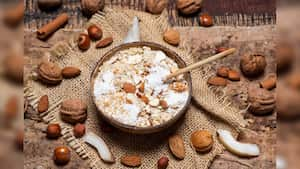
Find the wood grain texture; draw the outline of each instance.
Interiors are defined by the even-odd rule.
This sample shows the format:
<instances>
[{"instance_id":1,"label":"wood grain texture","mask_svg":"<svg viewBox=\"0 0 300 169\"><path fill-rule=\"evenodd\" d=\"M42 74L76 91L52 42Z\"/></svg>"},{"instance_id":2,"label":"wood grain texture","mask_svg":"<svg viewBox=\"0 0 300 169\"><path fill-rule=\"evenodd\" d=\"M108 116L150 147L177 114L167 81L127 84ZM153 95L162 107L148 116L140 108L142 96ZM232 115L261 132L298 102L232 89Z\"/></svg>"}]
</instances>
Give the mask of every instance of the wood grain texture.
<instances>
[{"instance_id":1,"label":"wood grain texture","mask_svg":"<svg viewBox=\"0 0 300 169\"><path fill-rule=\"evenodd\" d=\"M172 25L177 26L199 26L199 15L202 13L209 13L214 17L215 25L223 25L246 26L250 26L274 24L276 23L276 0L204 0L202 8L198 13L190 16L183 16L179 14L176 8L176 0L169 0L168 6L169 20ZM39 9L37 5L37 0L26 0L25 5L26 9L24 23L25 21L25 28L32 29L36 29L47 23L56 17L59 13L66 12L70 15L69 23L65 28L81 28L87 19L82 14L80 4L80 0L64 0L61 8L51 12L44 12ZM146 11L145 0L106 0L106 6L113 7L118 7L143 11Z\"/></svg>"}]
</instances>

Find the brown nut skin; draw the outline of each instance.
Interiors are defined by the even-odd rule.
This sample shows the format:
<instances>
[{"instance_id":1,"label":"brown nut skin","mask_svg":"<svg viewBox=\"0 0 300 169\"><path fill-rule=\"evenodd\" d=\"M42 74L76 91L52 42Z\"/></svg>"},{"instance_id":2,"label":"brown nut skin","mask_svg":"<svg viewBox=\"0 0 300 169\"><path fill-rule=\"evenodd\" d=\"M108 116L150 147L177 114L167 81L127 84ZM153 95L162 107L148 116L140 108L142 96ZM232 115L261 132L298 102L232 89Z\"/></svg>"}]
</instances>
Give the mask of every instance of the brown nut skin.
<instances>
[{"instance_id":1,"label":"brown nut skin","mask_svg":"<svg viewBox=\"0 0 300 169\"><path fill-rule=\"evenodd\" d=\"M140 166L142 162L142 158L138 155L124 155L126 156L122 156L121 159L121 163L126 166L131 167L136 167Z\"/></svg>"},{"instance_id":2,"label":"brown nut skin","mask_svg":"<svg viewBox=\"0 0 300 169\"><path fill-rule=\"evenodd\" d=\"M100 40L102 37L103 33L101 28L94 24L92 25L90 25L87 30L88 32L89 37L93 40Z\"/></svg>"},{"instance_id":3,"label":"brown nut skin","mask_svg":"<svg viewBox=\"0 0 300 169\"><path fill-rule=\"evenodd\" d=\"M157 168L160 169L166 169L168 165L169 161L168 157L163 156L163 157L160 158L157 163Z\"/></svg>"},{"instance_id":4,"label":"brown nut skin","mask_svg":"<svg viewBox=\"0 0 300 169\"><path fill-rule=\"evenodd\" d=\"M208 84L216 86L226 86L228 82L227 81L227 80L221 77L210 77L207 82Z\"/></svg>"},{"instance_id":5,"label":"brown nut skin","mask_svg":"<svg viewBox=\"0 0 300 169\"><path fill-rule=\"evenodd\" d=\"M182 160L185 158L185 148L183 139L181 135L176 134L171 136L170 136L168 141L169 143L169 147L172 153L177 159Z\"/></svg>"},{"instance_id":6,"label":"brown nut skin","mask_svg":"<svg viewBox=\"0 0 300 169\"><path fill-rule=\"evenodd\" d=\"M209 27L213 25L213 20L212 16L211 16L208 14L201 14L199 18L200 22L200 25L205 27Z\"/></svg>"},{"instance_id":7,"label":"brown nut skin","mask_svg":"<svg viewBox=\"0 0 300 169\"><path fill-rule=\"evenodd\" d=\"M271 75L270 75L265 79L260 82L260 87L264 88L265 89L270 90L276 87L276 83L277 79L275 74Z\"/></svg>"},{"instance_id":8,"label":"brown nut skin","mask_svg":"<svg viewBox=\"0 0 300 169\"><path fill-rule=\"evenodd\" d=\"M146 7L147 11L148 11L153 14L158 14L162 13L162 11L166 8L168 1L166 0L146 0Z\"/></svg>"},{"instance_id":9,"label":"brown nut skin","mask_svg":"<svg viewBox=\"0 0 300 169\"><path fill-rule=\"evenodd\" d=\"M240 66L243 73L245 75L249 77L252 77L257 76L263 73L267 64L265 57L265 56L257 54L253 54L249 55L247 54L243 56L240 62Z\"/></svg>"},{"instance_id":10,"label":"brown nut skin","mask_svg":"<svg viewBox=\"0 0 300 169\"><path fill-rule=\"evenodd\" d=\"M79 36L77 43L78 41L78 45L79 49L84 51L89 49L90 48L90 44L91 44L89 36L86 34L81 33Z\"/></svg>"},{"instance_id":11,"label":"brown nut skin","mask_svg":"<svg viewBox=\"0 0 300 169\"><path fill-rule=\"evenodd\" d=\"M163 37L164 41L174 46L178 46L180 42L180 34L177 30L173 29L168 29L170 30L165 31L163 35Z\"/></svg>"},{"instance_id":12,"label":"brown nut skin","mask_svg":"<svg viewBox=\"0 0 300 169\"><path fill-rule=\"evenodd\" d=\"M100 11L104 9L105 4L105 0L81 0L81 7L83 14L87 16L88 17L90 17L98 11L100 10Z\"/></svg>"},{"instance_id":13,"label":"brown nut skin","mask_svg":"<svg viewBox=\"0 0 300 169\"><path fill-rule=\"evenodd\" d=\"M55 85L59 84L62 80L62 71L60 67L56 64L51 62L45 61L38 66L38 71L37 69L38 76L41 82L45 83L46 84Z\"/></svg>"},{"instance_id":14,"label":"brown nut skin","mask_svg":"<svg viewBox=\"0 0 300 169\"><path fill-rule=\"evenodd\" d=\"M56 164L59 165L65 165L70 161L71 157L71 153L68 147L64 146L60 146L56 148L55 147L53 159Z\"/></svg>"},{"instance_id":15,"label":"brown nut skin","mask_svg":"<svg viewBox=\"0 0 300 169\"><path fill-rule=\"evenodd\" d=\"M275 108L276 104L276 100L275 97L272 92L269 91L258 87L250 86L248 90L248 100L250 105L249 110L255 115L265 115L272 112Z\"/></svg>"},{"instance_id":16,"label":"brown nut skin","mask_svg":"<svg viewBox=\"0 0 300 169\"><path fill-rule=\"evenodd\" d=\"M228 73L228 79L232 81L240 81L240 73L238 71L234 70L230 70Z\"/></svg>"},{"instance_id":17,"label":"brown nut skin","mask_svg":"<svg viewBox=\"0 0 300 169\"><path fill-rule=\"evenodd\" d=\"M45 96L42 96L39 100L37 109L39 113L42 113L47 111L49 106L49 100L47 95L43 95Z\"/></svg>"},{"instance_id":18,"label":"brown nut skin","mask_svg":"<svg viewBox=\"0 0 300 169\"><path fill-rule=\"evenodd\" d=\"M202 3L202 0L177 0L176 4L177 8L182 14L187 15L193 14L199 11L201 7Z\"/></svg>"},{"instance_id":19,"label":"brown nut skin","mask_svg":"<svg viewBox=\"0 0 300 169\"><path fill-rule=\"evenodd\" d=\"M80 69L76 67L69 66L62 69L62 74L63 78L67 79L76 77L80 75L81 74L81 70Z\"/></svg>"},{"instance_id":20,"label":"brown nut skin","mask_svg":"<svg viewBox=\"0 0 300 169\"><path fill-rule=\"evenodd\" d=\"M113 42L113 38L112 37L109 37L105 38L100 41L96 44L96 48L104 48L112 44Z\"/></svg>"},{"instance_id":21,"label":"brown nut skin","mask_svg":"<svg viewBox=\"0 0 300 169\"><path fill-rule=\"evenodd\" d=\"M84 123L87 118L87 104L83 101L79 99L69 99L64 101L63 101L61 105L60 112L61 119L65 122L72 124L80 123Z\"/></svg>"},{"instance_id":22,"label":"brown nut skin","mask_svg":"<svg viewBox=\"0 0 300 169\"><path fill-rule=\"evenodd\" d=\"M85 125L83 124L78 123L78 124L75 125L73 131L74 135L76 138L80 138L84 136L86 131Z\"/></svg>"},{"instance_id":23,"label":"brown nut skin","mask_svg":"<svg viewBox=\"0 0 300 169\"><path fill-rule=\"evenodd\" d=\"M220 67L217 69L217 75L221 77L227 78L228 76L229 70L231 70L227 67L224 66Z\"/></svg>"},{"instance_id":24,"label":"brown nut skin","mask_svg":"<svg viewBox=\"0 0 300 169\"><path fill-rule=\"evenodd\" d=\"M52 139L56 139L60 137L61 135L61 128L59 124L49 124L46 131L47 137L47 138Z\"/></svg>"},{"instance_id":25,"label":"brown nut skin","mask_svg":"<svg viewBox=\"0 0 300 169\"><path fill-rule=\"evenodd\" d=\"M193 146L196 150L196 151L204 153L210 151L212 149L213 143L214 142L213 139L212 135L209 131L203 130L200 130L193 132L191 136L190 140Z\"/></svg>"}]
</instances>

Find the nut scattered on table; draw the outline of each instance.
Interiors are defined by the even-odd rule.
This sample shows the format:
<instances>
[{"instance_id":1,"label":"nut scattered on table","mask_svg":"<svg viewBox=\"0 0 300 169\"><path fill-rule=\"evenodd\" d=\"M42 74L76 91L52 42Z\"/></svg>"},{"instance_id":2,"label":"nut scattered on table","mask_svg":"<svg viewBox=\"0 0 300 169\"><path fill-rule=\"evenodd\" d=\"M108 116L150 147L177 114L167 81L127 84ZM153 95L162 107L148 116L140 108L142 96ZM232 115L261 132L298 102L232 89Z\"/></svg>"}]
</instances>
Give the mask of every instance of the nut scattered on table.
<instances>
[{"instance_id":1,"label":"nut scattered on table","mask_svg":"<svg viewBox=\"0 0 300 169\"><path fill-rule=\"evenodd\" d=\"M109 37L105 38L101 40L96 44L96 48L104 48L112 44L113 42L113 38L112 37Z\"/></svg>"},{"instance_id":2,"label":"nut scattered on table","mask_svg":"<svg viewBox=\"0 0 300 169\"><path fill-rule=\"evenodd\" d=\"M163 35L163 37L164 41L165 41L170 44L176 46L178 46L180 42L180 34L177 30L173 29L168 29L170 30L165 31Z\"/></svg>"},{"instance_id":3,"label":"nut scattered on table","mask_svg":"<svg viewBox=\"0 0 300 169\"><path fill-rule=\"evenodd\" d=\"M221 77L226 78L228 77L228 74L230 69L228 67L222 66L223 67L219 67L217 70L217 75Z\"/></svg>"},{"instance_id":4,"label":"nut scattered on table","mask_svg":"<svg viewBox=\"0 0 300 169\"><path fill-rule=\"evenodd\" d=\"M45 61L38 66L38 73L37 71L40 80L44 83L49 84L54 84L52 85L58 84L62 81L62 77L61 68L56 64L51 62Z\"/></svg>"},{"instance_id":5,"label":"nut scattered on table","mask_svg":"<svg viewBox=\"0 0 300 169\"><path fill-rule=\"evenodd\" d=\"M57 8L61 6L62 4L62 0L38 0L37 3L40 9L46 11L52 10Z\"/></svg>"},{"instance_id":6,"label":"nut scattered on table","mask_svg":"<svg viewBox=\"0 0 300 169\"><path fill-rule=\"evenodd\" d=\"M61 128L59 124L49 124L46 131L47 137L47 138L52 139L56 139L60 137L61 135Z\"/></svg>"},{"instance_id":7,"label":"nut scattered on table","mask_svg":"<svg viewBox=\"0 0 300 169\"><path fill-rule=\"evenodd\" d=\"M131 167L137 167L141 165L142 163L142 158L138 155L125 155L121 157L121 163L126 166Z\"/></svg>"},{"instance_id":8,"label":"nut scattered on table","mask_svg":"<svg viewBox=\"0 0 300 169\"><path fill-rule=\"evenodd\" d=\"M206 14L201 14L199 18L200 22L200 25L206 27L212 26L213 24L213 20L212 16L208 15L210 14L204 13Z\"/></svg>"},{"instance_id":9,"label":"nut scattered on table","mask_svg":"<svg viewBox=\"0 0 300 169\"><path fill-rule=\"evenodd\" d=\"M188 15L193 14L199 11L202 5L202 0L177 0L177 1L176 5L178 10L183 14Z\"/></svg>"},{"instance_id":10,"label":"nut scattered on table","mask_svg":"<svg viewBox=\"0 0 300 169\"><path fill-rule=\"evenodd\" d=\"M69 66L62 69L62 74L63 78L67 79L76 77L80 75L81 74L81 70L79 68L71 66Z\"/></svg>"},{"instance_id":11,"label":"nut scattered on table","mask_svg":"<svg viewBox=\"0 0 300 169\"><path fill-rule=\"evenodd\" d=\"M74 135L76 138L80 138L83 137L86 131L85 126L84 124L79 123L75 125L73 131Z\"/></svg>"},{"instance_id":12,"label":"nut scattered on table","mask_svg":"<svg viewBox=\"0 0 300 169\"><path fill-rule=\"evenodd\" d=\"M102 29L98 26L94 24L92 25L90 25L87 30L88 32L88 36L89 34L90 39L95 40L99 40L101 39L103 34Z\"/></svg>"},{"instance_id":13,"label":"nut scattered on table","mask_svg":"<svg viewBox=\"0 0 300 169\"><path fill-rule=\"evenodd\" d=\"M89 36L87 34L81 33L79 36L77 43L78 41L78 45L79 49L83 50L84 51L89 49L90 48L90 44L91 44Z\"/></svg>"},{"instance_id":14,"label":"nut scattered on table","mask_svg":"<svg viewBox=\"0 0 300 169\"><path fill-rule=\"evenodd\" d=\"M157 163L157 168L160 169L166 169L168 166L169 161L168 157L163 156L163 157L160 158Z\"/></svg>"},{"instance_id":15,"label":"nut scattered on table","mask_svg":"<svg viewBox=\"0 0 300 169\"><path fill-rule=\"evenodd\" d=\"M100 10L100 11L104 9L105 4L105 0L81 0L81 7L84 14L89 17L96 13L96 12Z\"/></svg>"},{"instance_id":16,"label":"nut scattered on table","mask_svg":"<svg viewBox=\"0 0 300 169\"><path fill-rule=\"evenodd\" d=\"M193 132L191 136L190 140L193 146L196 150L196 151L205 153L206 152L210 151L212 149L213 143L214 142L213 139L211 132L204 130L200 130Z\"/></svg>"},{"instance_id":17,"label":"nut scattered on table","mask_svg":"<svg viewBox=\"0 0 300 169\"><path fill-rule=\"evenodd\" d=\"M263 73L267 64L265 57L265 56L257 54L247 54L243 56L241 60L240 65L242 71L245 75L250 77L255 76L257 76Z\"/></svg>"},{"instance_id":18,"label":"nut scattered on table","mask_svg":"<svg viewBox=\"0 0 300 169\"><path fill-rule=\"evenodd\" d=\"M228 82L227 81L227 80L221 77L210 77L207 82L208 84L216 86L226 86Z\"/></svg>"},{"instance_id":19,"label":"nut scattered on table","mask_svg":"<svg viewBox=\"0 0 300 169\"><path fill-rule=\"evenodd\" d=\"M275 109L276 103L275 97L272 92L269 91L261 88L255 87L250 86L248 90L248 100L250 105L249 109L253 114L258 115L264 115L270 113Z\"/></svg>"},{"instance_id":20,"label":"nut scattered on table","mask_svg":"<svg viewBox=\"0 0 300 169\"><path fill-rule=\"evenodd\" d=\"M240 81L240 73L238 71L234 70L229 70L228 75L228 79L234 81Z\"/></svg>"},{"instance_id":21,"label":"nut scattered on table","mask_svg":"<svg viewBox=\"0 0 300 169\"><path fill-rule=\"evenodd\" d=\"M276 87L276 83L277 79L275 74L271 74L273 75L270 75L265 79L260 82L260 86L265 89L270 90Z\"/></svg>"},{"instance_id":22,"label":"nut scattered on table","mask_svg":"<svg viewBox=\"0 0 300 169\"><path fill-rule=\"evenodd\" d=\"M79 99L70 99L62 102L60 110L61 119L66 122L71 124L82 123L87 119L87 106L85 102Z\"/></svg>"},{"instance_id":23,"label":"nut scattered on table","mask_svg":"<svg viewBox=\"0 0 300 169\"><path fill-rule=\"evenodd\" d=\"M55 147L53 159L57 165L65 165L70 161L71 157L71 152L68 147L64 146L60 146L56 148Z\"/></svg>"},{"instance_id":24,"label":"nut scattered on table","mask_svg":"<svg viewBox=\"0 0 300 169\"><path fill-rule=\"evenodd\" d=\"M47 111L49 107L49 100L47 95L43 95L39 100L37 109L39 113L42 113Z\"/></svg>"},{"instance_id":25,"label":"nut scattered on table","mask_svg":"<svg viewBox=\"0 0 300 169\"><path fill-rule=\"evenodd\" d=\"M162 11L166 8L168 1L166 0L146 0L146 7L147 11L148 11L153 14L158 14L162 13Z\"/></svg>"},{"instance_id":26,"label":"nut scattered on table","mask_svg":"<svg viewBox=\"0 0 300 169\"><path fill-rule=\"evenodd\" d=\"M185 158L185 151L184 142L182 136L178 135L174 135L169 138L169 147L171 151L174 156L181 160Z\"/></svg>"}]
</instances>

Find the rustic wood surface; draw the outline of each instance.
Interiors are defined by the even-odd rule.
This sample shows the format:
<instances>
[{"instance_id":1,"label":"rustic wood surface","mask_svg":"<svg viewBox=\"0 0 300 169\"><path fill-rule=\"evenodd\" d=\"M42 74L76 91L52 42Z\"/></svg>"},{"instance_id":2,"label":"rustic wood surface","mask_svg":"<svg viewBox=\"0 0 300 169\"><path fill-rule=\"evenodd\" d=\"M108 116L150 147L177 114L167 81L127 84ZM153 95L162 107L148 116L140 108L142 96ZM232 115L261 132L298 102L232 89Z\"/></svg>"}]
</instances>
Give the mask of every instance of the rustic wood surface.
<instances>
[{"instance_id":1,"label":"rustic wood surface","mask_svg":"<svg viewBox=\"0 0 300 169\"><path fill-rule=\"evenodd\" d=\"M176 0L169 0L167 9L169 14L169 20L172 25L177 26L199 26L199 14L204 13L210 13L214 18L215 25L226 25L251 26L272 24L276 24L276 0L203 0L203 6L199 12L191 16L183 16L179 14L176 8ZM25 28L36 29L48 22L62 12L67 12L70 16L69 23L66 28L81 28L87 18L83 18L80 6L80 0L63 0L63 6L55 11L49 12L42 12L37 6L37 0L26 0L25 6L26 10L24 21L25 23ZM118 7L138 10L145 11L145 0L106 0L106 6L111 7Z\"/></svg>"}]
</instances>

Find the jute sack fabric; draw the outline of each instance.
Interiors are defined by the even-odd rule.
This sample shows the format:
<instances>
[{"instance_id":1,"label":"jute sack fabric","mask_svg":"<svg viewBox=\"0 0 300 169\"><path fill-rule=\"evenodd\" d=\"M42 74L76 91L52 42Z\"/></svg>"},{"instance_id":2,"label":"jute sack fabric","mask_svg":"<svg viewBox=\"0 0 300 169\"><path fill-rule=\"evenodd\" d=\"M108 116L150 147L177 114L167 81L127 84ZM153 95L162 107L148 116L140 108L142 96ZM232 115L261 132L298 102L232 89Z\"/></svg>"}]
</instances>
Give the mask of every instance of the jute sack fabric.
<instances>
[{"instance_id":1,"label":"jute sack fabric","mask_svg":"<svg viewBox=\"0 0 300 169\"><path fill-rule=\"evenodd\" d=\"M102 121L98 116L96 108L92 101L92 97L90 93L90 79L91 73L97 62L106 52L122 43L123 40L132 24L133 17L136 16L140 19L140 26L141 40L160 44L176 52L189 64L193 63L193 58L189 51L188 46L184 41L184 36L179 47L174 47L165 43L162 38L162 33L169 27L166 10L161 16L155 16L147 13L130 10L115 9L105 8L103 12L95 14L88 23L87 26L94 23L101 25L105 37L112 36L114 40L113 44L109 47L102 49L94 49L94 42L90 49L85 52L78 50L75 41L76 37L71 38L67 43L59 44L50 51L52 55L51 60L63 67L72 65L80 68L82 72L80 76L74 79L64 80L59 86L47 86L32 80L28 80L25 90L25 95L33 107L37 106L38 98L45 94L49 96L51 105L48 111L41 115L46 123L56 122L61 124L63 137L76 152L84 159L88 160L91 168L100 169L106 169L110 168L114 169L125 168L120 162L121 155L130 154L138 154L142 156L142 164L140 168L156 168L157 160L162 156L168 156L170 160L169 163L169 168L182 168L186 169L190 168L204 169L208 168L213 158L224 150L217 138L216 133L217 128L227 129L231 131L236 135L238 130L246 124L238 109L232 106L228 101L224 101L224 97L217 96L207 84L207 77L209 73L206 68L198 69L192 72L193 88L193 100L186 114L176 125L165 131L160 133L148 135L132 135L115 130L110 133L104 133L100 128ZM79 98L87 102L88 106L88 119L86 123L87 131L91 131L102 137L111 149L112 153L116 158L116 163L112 164L105 164L100 158L94 149L87 145L80 139L76 139L73 135L72 130L72 126L62 122L59 115L59 111L61 100L71 98ZM215 143L211 152L204 154L200 154L193 150L189 140L192 132L199 129L204 129L213 132ZM172 156L168 147L168 137L175 133L180 134L184 139L186 151L186 156L184 160L179 161Z\"/></svg>"}]
</instances>

